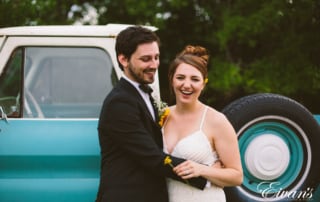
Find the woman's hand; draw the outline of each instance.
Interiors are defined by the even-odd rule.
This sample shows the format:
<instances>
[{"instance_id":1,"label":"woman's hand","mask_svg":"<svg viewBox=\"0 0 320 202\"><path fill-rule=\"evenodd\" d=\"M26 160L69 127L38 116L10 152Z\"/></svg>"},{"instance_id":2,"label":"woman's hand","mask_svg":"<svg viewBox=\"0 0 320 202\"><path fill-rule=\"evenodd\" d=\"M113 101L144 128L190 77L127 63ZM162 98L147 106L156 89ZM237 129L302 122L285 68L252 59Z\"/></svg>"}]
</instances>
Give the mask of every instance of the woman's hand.
<instances>
[{"instance_id":1,"label":"woman's hand","mask_svg":"<svg viewBox=\"0 0 320 202\"><path fill-rule=\"evenodd\" d=\"M177 175L184 179L188 179L190 178L197 177L201 176L203 170L209 167L209 166L197 163L190 160L188 160L184 162L173 168L174 172L176 172ZM216 161L212 166L212 167L217 168L222 168L223 166L221 162L222 161Z\"/></svg>"},{"instance_id":2,"label":"woman's hand","mask_svg":"<svg viewBox=\"0 0 320 202\"><path fill-rule=\"evenodd\" d=\"M201 175L201 170L203 169L201 164L196 163L190 160L188 160L184 162L173 168L174 172L176 172L177 175L184 179L188 179L193 177L197 177Z\"/></svg>"}]
</instances>

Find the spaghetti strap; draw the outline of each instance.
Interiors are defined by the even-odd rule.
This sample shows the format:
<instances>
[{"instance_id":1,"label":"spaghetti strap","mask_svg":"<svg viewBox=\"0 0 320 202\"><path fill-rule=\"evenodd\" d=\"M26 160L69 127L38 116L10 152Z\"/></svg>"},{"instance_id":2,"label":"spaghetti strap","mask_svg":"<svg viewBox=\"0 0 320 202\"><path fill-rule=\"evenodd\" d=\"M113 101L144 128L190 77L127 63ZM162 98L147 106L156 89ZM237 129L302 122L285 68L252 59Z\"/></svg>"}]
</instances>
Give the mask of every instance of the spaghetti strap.
<instances>
[{"instance_id":1,"label":"spaghetti strap","mask_svg":"<svg viewBox=\"0 0 320 202\"><path fill-rule=\"evenodd\" d=\"M205 118L208 108L208 106L205 106L205 107L202 117L200 125L200 130L202 130L203 125Z\"/></svg>"}]
</instances>

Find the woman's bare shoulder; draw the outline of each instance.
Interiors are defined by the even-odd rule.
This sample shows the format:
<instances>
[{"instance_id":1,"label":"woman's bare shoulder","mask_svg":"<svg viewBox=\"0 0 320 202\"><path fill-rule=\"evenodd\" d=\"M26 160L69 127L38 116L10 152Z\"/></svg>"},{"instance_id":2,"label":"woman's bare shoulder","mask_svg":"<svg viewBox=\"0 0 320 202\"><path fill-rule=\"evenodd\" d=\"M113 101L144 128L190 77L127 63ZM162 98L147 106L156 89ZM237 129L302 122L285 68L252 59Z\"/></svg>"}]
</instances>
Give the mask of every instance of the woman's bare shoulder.
<instances>
[{"instance_id":1,"label":"woman's bare shoulder","mask_svg":"<svg viewBox=\"0 0 320 202\"><path fill-rule=\"evenodd\" d=\"M207 113L206 122L207 127L208 131L215 131L215 135L217 132L218 134L223 133L227 132L225 131L231 131L233 134L233 128L231 124L225 115L221 112L211 107L209 107L209 109Z\"/></svg>"},{"instance_id":2,"label":"woman's bare shoulder","mask_svg":"<svg viewBox=\"0 0 320 202\"><path fill-rule=\"evenodd\" d=\"M206 106L208 107L207 116L208 121L212 123L221 124L223 122L227 122L225 121L229 122L228 121L225 115L221 112L213 108L214 107Z\"/></svg>"}]
</instances>

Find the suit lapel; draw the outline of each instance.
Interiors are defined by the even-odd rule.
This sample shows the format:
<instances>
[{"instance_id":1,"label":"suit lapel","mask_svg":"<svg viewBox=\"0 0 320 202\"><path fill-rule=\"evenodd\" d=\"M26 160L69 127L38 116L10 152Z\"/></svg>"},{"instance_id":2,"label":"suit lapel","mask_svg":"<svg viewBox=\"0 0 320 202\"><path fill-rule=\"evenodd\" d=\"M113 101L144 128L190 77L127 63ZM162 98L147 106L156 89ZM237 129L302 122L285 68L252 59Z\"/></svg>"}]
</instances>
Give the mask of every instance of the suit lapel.
<instances>
[{"instance_id":1,"label":"suit lapel","mask_svg":"<svg viewBox=\"0 0 320 202\"><path fill-rule=\"evenodd\" d=\"M154 112L155 118L155 122L158 123L159 121L159 116L157 106L153 97L151 95L150 100L152 104L152 107Z\"/></svg>"},{"instance_id":2,"label":"suit lapel","mask_svg":"<svg viewBox=\"0 0 320 202\"><path fill-rule=\"evenodd\" d=\"M126 91L127 91L131 94L138 99L139 103L142 105L145 112L148 116L148 117L152 122L153 123L158 127L159 127L158 122L158 114L157 110L153 104L154 103L152 103L154 111L155 111L155 114L156 122L153 118L144 100L140 94L134 86L124 79L122 77L119 82L119 86Z\"/></svg>"}]
</instances>

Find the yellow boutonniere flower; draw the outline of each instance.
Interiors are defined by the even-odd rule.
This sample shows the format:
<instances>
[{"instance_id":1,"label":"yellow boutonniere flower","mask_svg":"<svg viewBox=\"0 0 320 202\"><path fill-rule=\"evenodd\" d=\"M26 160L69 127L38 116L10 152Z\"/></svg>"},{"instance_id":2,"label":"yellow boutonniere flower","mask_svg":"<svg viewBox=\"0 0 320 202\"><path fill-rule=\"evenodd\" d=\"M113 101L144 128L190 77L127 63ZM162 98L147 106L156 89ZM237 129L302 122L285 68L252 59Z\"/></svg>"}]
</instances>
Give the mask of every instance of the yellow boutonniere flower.
<instances>
[{"instance_id":1,"label":"yellow boutonniere flower","mask_svg":"<svg viewBox=\"0 0 320 202\"><path fill-rule=\"evenodd\" d=\"M171 156L166 156L166 158L164 160L164 165L170 165L173 169L172 160L170 157Z\"/></svg>"},{"instance_id":2,"label":"yellow boutonniere flower","mask_svg":"<svg viewBox=\"0 0 320 202\"><path fill-rule=\"evenodd\" d=\"M162 127L165 122L165 121L167 118L170 112L170 110L168 107L164 109L162 113L163 114L159 114L160 116L159 125Z\"/></svg>"},{"instance_id":3,"label":"yellow boutonniere flower","mask_svg":"<svg viewBox=\"0 0 320 202\"><path fill-rule=\"evenodd\" d=\"M167 103L160 101L159 103L155 103L156 107L158 110L159 120L158 124L159 124L161 128L165 122L165 121L168 116L170 112L170 110L167 104Z\"/></svg>"}]
</instances>

